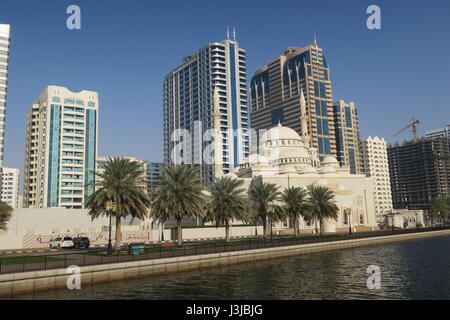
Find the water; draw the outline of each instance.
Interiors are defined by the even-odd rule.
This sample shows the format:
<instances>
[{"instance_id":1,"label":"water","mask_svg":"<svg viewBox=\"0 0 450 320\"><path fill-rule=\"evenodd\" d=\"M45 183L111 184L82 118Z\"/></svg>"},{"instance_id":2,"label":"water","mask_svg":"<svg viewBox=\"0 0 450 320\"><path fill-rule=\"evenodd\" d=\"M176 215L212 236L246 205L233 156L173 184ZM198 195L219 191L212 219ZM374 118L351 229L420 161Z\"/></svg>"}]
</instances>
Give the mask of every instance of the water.
<instances>
[{"instance_id":1,"label":"water","mask_svg":"<svg viewBox=\"0 0 450 320\"><path fill-rule=\"evenodd\" d=\"M304 255L217 268L191 271L175 274L109 283L83 287L79 290L71 291L64 289L19 296L13 299L181 299L212 299L216 300L229 299L247 300L282 299L444 299L450 299L450 237L439 237L427 239L383 245ZM381 269L381 290L369 290L366 285L368 276L366 272L368 265L378 265Z\"/></svg>"}]
</instances>

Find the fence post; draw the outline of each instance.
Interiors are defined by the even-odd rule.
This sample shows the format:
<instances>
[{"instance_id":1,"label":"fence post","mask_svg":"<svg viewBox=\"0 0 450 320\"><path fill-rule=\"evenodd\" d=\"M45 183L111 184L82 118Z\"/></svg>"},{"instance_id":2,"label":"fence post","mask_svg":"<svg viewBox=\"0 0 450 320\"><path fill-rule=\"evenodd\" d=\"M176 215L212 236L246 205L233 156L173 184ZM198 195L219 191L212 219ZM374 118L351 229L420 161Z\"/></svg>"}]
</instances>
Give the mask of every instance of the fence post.
<instances>
[{"instance_id":1,"label":"fence post","mask_svg":"<svg viewBox=\"0 0 450 320\"><path fill-rule=\"evenodd\" d=\"M22 267L22 272L24 272L25 266L25 260L26 256L23 256L22 262L23 260Z\"/></svg>"}]
</instances>

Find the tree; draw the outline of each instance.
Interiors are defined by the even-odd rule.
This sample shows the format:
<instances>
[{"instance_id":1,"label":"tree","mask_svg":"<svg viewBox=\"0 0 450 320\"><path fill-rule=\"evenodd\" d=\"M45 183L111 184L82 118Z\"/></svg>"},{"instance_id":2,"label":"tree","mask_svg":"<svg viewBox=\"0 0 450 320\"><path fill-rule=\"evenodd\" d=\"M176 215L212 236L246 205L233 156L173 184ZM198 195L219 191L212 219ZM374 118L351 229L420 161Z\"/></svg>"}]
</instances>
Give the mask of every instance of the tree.
<instances>
[{"instance_id":1,"label":"tree","mask_svg":"<svg viewBox=\"0 0 450 320\"><path fill-rule=\"evenodd\" d=\"M249 193L249 196L252 203L252 207L255 219L263 222L263 230L264 238L268 237L267 236L267 225L268 219L272 223L273 221L277 221L283 219L283 213L280 207L275 203L279 200L280 194L278 188L275 184L267 183L260 181L251 185Z\"/></svg>"},{"instance_id":2,"label":"tree","mask_svg":"<svg viewBox=\"0 0 450 320\"><path fill-rule=\"evenodd\" d=\"M430 203L430 208L428 211L428 217L431 221L432 225L436 220L442 219L441 220L444 218L450 207L449 205L449 201L446 197L440 196L437 197L432 199Z\"/></svg>"},{"instance_id":3,"label":"tree","mask_svg":"<svg viewBox=\"0 0 450 320\"><path fill-rule=\"evenodd\" d=\"M320 222L320 232L322 235L323 227L323 223L325 219L332 219L337 220L339 212L339 209L335 202L333 192L329 188L321 186L312 185L308 187L310 196L308 203L310 210L308 216L308 218L316 224L316 234L317 232L317 222Z\"/></svg>"},{"instance_id":4,"label":"tree","mask_svg":"<svg viewBox=\"0 0 450 320\"><path fill-rule=\"evenodd\" d=\"M89 210L89 214L93 219L110 214L107 210L107 206L108 202L112 202L115 206L115 212L112 213L116 221L116 232L115 249L120 251L122 237L121 230L121 219L130 215L139 219L143 220L147 214L150 203L146 190L146 172L145 174L143 163L139 161L135 161L121 157L116 158L108 158L105 163L98 162L101 170L94 172L97 181L87 185L95 186L95 191L89 196L86 206Z\"/></svg>"},{"instance_id":5,"label":"tree","mask_svg":"<svg viewBox=\"0 0 450 320\"><path fill-rule=\"evenodd\" d=\"M11 206L9 206L6 202L0 201L0 230L7 230L7 222L10 220L11 216L13 210Z\"/></svg>"},{"instance_id":6,"label":"tree","mask_svg":"<svg viewBox=\"0 0 450 320\"><path fill-rule=\"evenodd\" d=\"M181 225L183 217L195 218L204 217L207 201L197 170L181 165L172 165L163 168L163 171L160 183L152 195L151 202L151 215L156 219L166 219L171 218L177 220L177 232L178 244L182 245L182 229Z\"/></svg>"},{"instance_id":7,"label":"tree","mask_svg":"<svg viewBox=\"0 0 450 320\"><path fill-rule=\"evenodd\" d=\"M224 223L226 232L226 241L230 241L230 224L232 220L241 220L247 222L249 217L248 213L250 208L248 199L246 195L246 191L244 188L240 188L245 182L241 179L236 179L226 176L216 179L211 189L211 199L208 204L207 209L207 221L214 221L217 227L218 226Z\"/></svg>"},{"instance_id":8,"label":"tree","mask_svg":"<svg viewBox=\"0 0 450 320\"><path fill-rule=\"evenodd\" d=\"M286 215L294 220L294 235L297 236L299 235L299 216L305 216L309 209L309 205L307 200L308 192L304 189L300 187L289 187L282 192L281 199L284 202L282 207Z\"/></svg>"}]
</instances>

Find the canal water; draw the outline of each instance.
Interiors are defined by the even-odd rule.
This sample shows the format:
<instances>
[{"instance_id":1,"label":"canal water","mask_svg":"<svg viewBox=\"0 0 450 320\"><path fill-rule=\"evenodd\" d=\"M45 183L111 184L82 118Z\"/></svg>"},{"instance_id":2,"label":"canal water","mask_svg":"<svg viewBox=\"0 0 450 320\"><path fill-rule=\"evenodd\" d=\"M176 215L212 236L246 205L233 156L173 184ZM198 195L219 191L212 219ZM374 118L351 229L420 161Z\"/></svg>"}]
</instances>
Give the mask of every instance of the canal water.
<instances>
[{"instance_id":1,"label":"canal water","mask_svg":"<svg viewBox=\"0 0 450 320\"><path fill-rule=\"evenodd\" d=\"M210 299L219 300L224 299L253 300L276 299L428 299L450 299L450 237L438 237L428 239L320 253L243 264L218 268L190 271L177 274L116 282L91 286L82 286L81 290L70 291L65 289L18 296L13 299L165 299ZM380 290L368 290L367 285L368 274L366 269L371 265L379 266L381 273Z\"/></svg>"}]
</instances>

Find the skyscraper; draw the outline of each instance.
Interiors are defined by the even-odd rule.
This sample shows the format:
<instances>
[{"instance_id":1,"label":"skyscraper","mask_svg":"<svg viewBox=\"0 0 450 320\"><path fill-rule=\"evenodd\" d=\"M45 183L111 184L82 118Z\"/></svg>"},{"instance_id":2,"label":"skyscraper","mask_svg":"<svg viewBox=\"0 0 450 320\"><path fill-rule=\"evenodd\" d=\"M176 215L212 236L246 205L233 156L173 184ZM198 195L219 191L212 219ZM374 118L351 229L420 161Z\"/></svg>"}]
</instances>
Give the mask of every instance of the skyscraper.
<instances>
[{"instance_id":1,"label":"skyscraper","mask_svg":"<svg viewBox=\"0 0 450 320\"><path fill-rule=\"evenodd\" d=\"M250 147L246 73L246 51L240 48L236 40L227 39L221 42L210 43L195 53L185 57L182 64L170 72L164 79L163 99L164 107L164 159L165 163L179 162L199 169L204 183L211 183L214 177L223 174L229 173L236 167L248 156ZM213 93L217 88L220 107L220 131L222 135L222 173L215 172L217 168L214 164L217 155L211 155L211 147L213 143L214 130L213 111ZM182 142L174 141L176 129L184 129L191 137L182 136ZM206 161L209 154L211 161Z\"/></svg>"},{"instance_id":2,"label":"skyscraper","mask_svg":"<svg viewBox=\"0 0 450 320\"><path fill-rule=\"evenodd\" d=\"M392 200L388 158L387 153L387 145L384 138L373 137L369 137L360 141L363 161L362 171L369 177L373 178L374 186L375 215L379 221L384 214L392 212L393 207L392 204Z\"/></svg>"},{"instance_id":3,"label":"skyscraper","mask_svg":"<svg viewBox=\"0 0 450 320\"><path fill-rule=\"evenodd\" d=\"M0 182L1 184L1 171L3 167L4 153L5 124L6 120L7 97L8 93L8 73L10 41L10 25L4 24L0 24ZM0 185L0 193L2 189Z\"/></svg>"},{"instance_id":4,"label":"skyscraper","mask_svg":"<svg viewBox=\"0 0 450 320\"><path fill-rule=\"evenodd\" d=\"M335 131L337 160L339 161L341 166L349 167L352 174L362 173L362 162L359 141L359 119L356 107L354 102L347 103L342 100L336 101L333 106L333 114Z\"/></svg>"},{"instance_id":5,"label":"skyscraper","mask_svg":"<svg viewBox=\"0 0 450 320\"><path fill-rule=\"evenodd\" d=\"M409 209L428 210L430 202L433 198L440 196L445 196L450 194L450 137L435 137L406 142L400 145L390 146L388 149L389 166L393 205L394 209Z\"/></svg>"},{"instance_id":6,"label":"skyscraper","mask_svg":"<svg viewBox=\"0 0 450 320\"><path fill-rule=\"evenodd\" d=\"M1 184L2 188L1 201L5 202L13 208L19 208L19 176L20 172L19 169L11 168L3 168L2 180Z\"/></svg>"},{"instance_id":7,"label":"skyscraper","mask_svg":"<svg viewBox=\"0 0 450 320\"><path fill-rule=\"evenodd\" d=\"M251 123L253 129L269 129L280 123L295 130L298 134L302 134L301 121L301 108L300 104L302 92L306 101L307 132L311 139L311 147L318 148L320 159L329 155L336 156L336 148L333 117L333 103L329 68L322 50L315 40L312 45L303 48L293 47L287 48L282 56L270 60L268 64L255 72L250 85L250 101Z\"/></svg>"},{"instance_id":8,"label":"skyscraper","mask_svg":"<svg viewBox=\"0 0 450 320\"><path fill-rule=\"evenodd\" d=\"M94 181L95 162L97 157L98 117L99 105L97 93L92 91L71 92L67 88L56 86L48 86L28 111L26 134L25 166L24 177L24 207L40 208L47 207L60 207L77 209L85 207L86 199L93 191L93 187L85 185Z\"/></svg>"}]
</instances>

